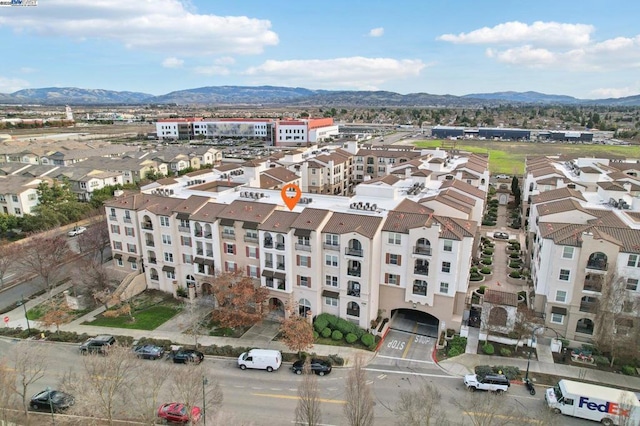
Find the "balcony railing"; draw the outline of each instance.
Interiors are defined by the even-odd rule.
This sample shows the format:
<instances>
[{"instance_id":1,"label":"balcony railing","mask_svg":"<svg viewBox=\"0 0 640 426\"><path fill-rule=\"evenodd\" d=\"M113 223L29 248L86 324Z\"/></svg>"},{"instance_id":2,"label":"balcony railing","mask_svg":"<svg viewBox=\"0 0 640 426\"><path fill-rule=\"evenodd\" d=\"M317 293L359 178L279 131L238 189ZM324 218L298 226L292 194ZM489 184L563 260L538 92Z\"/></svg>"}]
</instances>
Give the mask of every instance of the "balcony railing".
<instances>
[{"instance_id":1,"label":"balcony railing","mask_svg":"<svg viewBox=\"0 0 640 426\"><path fill-rule=\"evenodd\" d=\"M210 233L205 233L204 236L204 238L208 239L212 239L212 233L208 232ZM235 235L234 238L235 240Z\"/></svg>"},{"instance_id":2,"label":"balcony railing","mask_svg":"<svg viewBox=\"0 0 640 426\"><path fill-rule=\"evenodd\" d=\"M267 239L265 239L263 245L266 248L273 248L273 240Z\"/></svg>"},{"instance_id":3,"label":"balcony railing","mask_svg":"<svg viewBox=\"0 0 640 426\"><path fill-rule=\"evenodd\" d=\"M231 240L235 240L236 238L235 234L227 233L222 233L222 238L225 239Z\"/></svg>"},{"instance_id":4,"label":"balcony railing","mask_svg":"<svg viewBox=\"0 0 640 426\"><path fill-rule=\"evenodd\" d=\"M156 281L160 280L159 279L159 276L157 275L150 275L150 279Z\"/></svg>"},{"instance_id":5,"label":"balcony railing","mask_svg":"<svg viewBox=\"0 0 640 426\"><path fill-rule=\"evenodd\" d=\"M306 251L311 251L311 246L309 245L296 243L295 246L295 247L297 250Z\"/></svg>"},{"instance_id":6,"label":"balcony railing","mask_svg":"<svg viewBox=\"0 0 640 426\"><path fill-rule=\"evenodd\" d=\"M129 217L124 217L124 219L123 219L125 223L132 223L132 219Z\"/></svg>"},{"instance_id":7,"label":"balcony railing","mask_svg":"<svg viewBox=\"0 0 640 426\"><path fill-rule=\"evenodd\" d=\"M141 225L142 229L149 230L153 230L153 224L150 222L143 222Z\"/></svg>"},{"instance_id":8,"label":"balcony railing","mask_svg":"<svg viewBox=\"0 0 640 426\"><path fill-rule=\"evenodd\" d=\"M361 268L347 268L347 275L357 277L361 277Z\"/></svg>"},{"instance_id":9,"label":"balcony railing","mask_svg":"<svg viewBox=\"0 0 640 426\"><path fill-rule=\"evenodd\" d=\"M602 290L603 281L599 279L592 279L588 280L584 281L583 291L601 292Z\"/></svg>"},{"instance_id":10,"label":"balcony railing","mask_svg":"<svg viewBox=\"0 0 640 426\"><path fill-rule=\"evenodd\" d=\"M285 244L283 243L276 243L275 246L276 249L279 250L284 250L285 248Z\"/></svg>"},{"instance_id":11,"label":"balcony railing","mask_svg":"<svg viewBox=\"0 0 640 426\"><path fill-rule=\"evenodd\" d=\"M108 216L109 220L116 221L117 221L117 216L115 215L110 215Z\"/></svg>"},{"instance_id":12,"label":"balcony railing","mask_svg":"<svg viewBox=\"0 0 640 426\"><path fill-rule=\"evenodd\" d=\"M363 250L361 249L349 247L348 247L346 248L345 249L345 254L351 256L359 257L363 257Z\"/></svg>"},{"instance_id":13,"label":"balcony railing","mask_svg":"<svg viewBox=\"0 0 640 426\"><path fill-rule=\"evenodd\" d=\"M429 271L427 267L415 267L414 270L414 274L423 275L428 275Z\"/></svg>"},{"instance_id":14,"label":"balcony railing","mask_svg":"<svg viewBox=\"0 0 640 426\"><path fill-rule=\"evenodd\" d=\"M359 317L359 310L355 309L347 309L346 311L347 315L357 317Z\"/></svg>"},{"instance_id":15,"label":"balcony railing","mask_svg":"<svg viewBox=\"0 0 640 426\"><path fill-rule=\"evenodd\" d=\"M201 230L199 231L195 231L194 234L195 237L201 237L203 236L203 232Z\"/></svg>"},{"instance_id":16,"label":"balcony railing","mask_svg":"<svg viewBox=\"0 0 640 426\"><path fill-rule=\"evenodd\" d=\"M155 247L155 245L154 241L148 240L145 242L146 246L153 247Z\"/></svg>"},{"instance_id":17,"label":"balcony railing","mask_svg":"<svg viewBox=\"0 0 640 426\"><path fill-rule=\"evenodd\" d=\"M149 258L148 261L151 264L157 264L157 259L155 258Z\"/></svg>"},{"instance_id":18,"label":"balcony railing","mask_svg":"<svg viewBox=\"0 0 640 426\"><path fill-rule=\"evenodd\" d=\"M284 270L285 268L285 264L283 263L278 263L277 265L277 269L280 270Z\"/></svg>"},{"instance_id":19,"label":"balcony railing","mask_svg":"<svg viewBox=\"0 0 640 426\"><path fill-rule=\"evenodd\" d=\"M595 313L597 309L598 303L596 302L582 302L581 301L579 310L582 312L593 313Z\"/></svg>"},{"instance_id":20,"label":"balcony railing","mask_svg":"<svg viewBox=\"0 0 640 426\"><path fill-rule=\"evenodd\" d=\"M430 246L418 245L414 247L414 254L430 256L432 255L432 249Z\"/></svg>"},{"instance_id":21,"label":"balcony railing","mask_svg":"<svg viewBox=\"0 0 640 426\"><path fill-rule=\"evenodd\" d=\"M587 269L597 270L602 271L607 271L608 269L608 265L605 261L597 260L595 261L589 261L587 264Z\"/></svg>"},{"instance_id":22,"label":"balcony railing","mask_svg":"<svg viewBox=\"0 0 640 426\"><path fill-rule=\"evenodd\" d=\"M202 249L197 249L196 252L197 255L204 255L204 250Z\"/></svg>"},{"instance_id":23,"label":"balcony railing","mask_svg":"<svg viewBox=\"0 0 640 426\"><path fill-rule=\"evenodd\" d=\"M339 251L340 247L339 245L335 244L324 243L323 246L324 249L331 250Z\"/></svg>"},{"instance_id":24,"label":"balcony railing","mask_svg":"<svg viewBox=\"0 0 640 426\"><path fill-rule=\"evenodd\" d=\"M356 297L360 297L360 290L358 289L348 289L347 291L347 295L349 296Z\"/></svg>"},{"instance_id":25,"label":"balcony railing","mask_svg":"<svg viewBox=\"0 0 640 426\"><path fill-rule=\"evenodd\" d=\"M186 226L178 226L178 230L181 232L184 232L189 233L190 231L190 227Z\"/></svg>"},{"instance_id":26,"label":"balcony railing","mask_svg":"<svg viewBox=\"0 0 640 426\"><path fill-rule=\"evenodd\" d=\"M273 268L273 262L265 262L265 268Z\"/></svg>"},{"instance_id":27,"label":"balcony railing","mask_svg":"<svg viewBox=\"0 0 640 426\"><path fill-rule=\"evenodd\" d=\"M244 236L244 242L246 242L257 243L259 240L257 236L256 237L250 236Z\"/></svg>"}]
</instances>

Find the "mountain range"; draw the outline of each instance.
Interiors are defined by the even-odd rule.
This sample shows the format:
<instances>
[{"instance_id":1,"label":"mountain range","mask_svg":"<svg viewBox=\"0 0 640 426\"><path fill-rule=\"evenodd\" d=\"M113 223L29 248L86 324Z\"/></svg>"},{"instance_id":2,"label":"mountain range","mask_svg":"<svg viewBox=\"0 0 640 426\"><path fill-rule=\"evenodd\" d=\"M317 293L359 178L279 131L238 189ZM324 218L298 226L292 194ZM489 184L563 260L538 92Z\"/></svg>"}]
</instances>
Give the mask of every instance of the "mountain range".
<instances>
[{"instance_id":1,"label":"mountain range","mask_svg":"<svg viewBox=\"0 0 640 426\"><path fill-rule=\"evenodd\" d=\"M69 87L55 87L21 90L8 94L0 94L0 104L85 105L143 105L156 104L239 106L292 106L303 107L307 106L340 107L471 107L494 106L507 104L518 105L559 105L640 106L640 95L619 98L597 99L580 99L569 96L545 94L531 91L525 92L514 92L478 93L461 96L420 93L403 94L387 91L339 91L271 86L212 86L176 91L157 96L139 92L84 89Z\"/></svg>"}]
</instances>

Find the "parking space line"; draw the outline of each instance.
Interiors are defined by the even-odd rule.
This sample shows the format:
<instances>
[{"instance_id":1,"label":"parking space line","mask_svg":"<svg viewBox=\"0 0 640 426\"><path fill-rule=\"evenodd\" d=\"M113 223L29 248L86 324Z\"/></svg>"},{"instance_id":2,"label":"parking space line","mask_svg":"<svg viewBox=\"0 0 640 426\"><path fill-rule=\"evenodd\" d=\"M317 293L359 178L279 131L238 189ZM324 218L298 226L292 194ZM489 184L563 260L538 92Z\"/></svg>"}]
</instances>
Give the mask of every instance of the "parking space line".
<instances>
[{"instance_id":1,"label":"parking space line","mask_svg":"<svg viewBox=\"0 0 640 426\"><path fill-rule=\"evenodd\" d=\"M430 364L434 364L434 362L432 361L419 360L406 358L396 357L381 355L377 355L378 358L383 358L397 360L409 361L414 362Z\"/></svg>"},{"instance_id":2,"label":"parking space line","mask_svg":"<svg viewBox=\"0 0 640 426\"><path fill-rule=\"evenodd\" d=\"M412 345L414 339L410 339L402 355L402 358L404 358L407 356L408 352ZM418 328L418 323L416 322L413 329L412 334L415 334Z\"/></svg>"},{"instance_id":3,"label":"parking space line","mask_svg":"<svg viewBox=\"0 0 640 426\"><path fill-rule=\"evenodd\" d=\"M460 377L456 376L444 375L425 373L421 373L409 371L402 371L390 370L371 368L364 368L364 370L374 372L380 372L390 374L396 374L416 376L427 377L433 377L460 380Z\"/></svg>"}]
</instances>

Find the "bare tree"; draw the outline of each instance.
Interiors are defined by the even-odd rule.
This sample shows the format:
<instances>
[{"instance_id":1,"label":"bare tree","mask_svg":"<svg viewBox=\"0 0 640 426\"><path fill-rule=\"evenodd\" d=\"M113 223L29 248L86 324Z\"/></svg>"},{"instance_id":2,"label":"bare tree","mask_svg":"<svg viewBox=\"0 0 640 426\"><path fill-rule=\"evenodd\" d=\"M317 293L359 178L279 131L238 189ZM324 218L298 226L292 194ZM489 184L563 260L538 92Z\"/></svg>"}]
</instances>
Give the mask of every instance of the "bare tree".
<instances>
[{"instance_id":1,"label":"bare tree","mask_svg":"<svg viewBox=\"0 0 640 426\"><path fill-rule=\"evenodd\" d=\"M227 273L216 277L213 284L214 292L218 305L214 311L213 316L221 325L232 328L252 325L264 319L268 311L264 304L268 297L269 293L267 289L255 284L253 280L249 277L245 277L239 274Z\"/></svg>"},{"instance_id":2,"label":"bare tree","mask_svg":"<svg viewBox=\"0 0 640 426\"><path fill-rule=\"evenodd\" d=\"M42 279L45 289L50 293L57 277L60 271L60 267L63 262L68 259L70 252L66 238L60 234L56 236L36 236L28 243L21 245L18 254L19 258L18 263L26 273L35 273Z\"/></svg>"},{"instance_id":3,"label":"bare tree","mask_svg":"<svg viewBox=\"0 0 640 426\"><path fill-rule=\"evenodd\" d=\"M112 293L118 287L119 282L111 277L105 266L96 259L82 259L78 268L74 270L72 278L74 283L74 290L76 294L80 294L86 297L91 297L97 302L102 304L107 307L112 298Z\"/></svg>"},{"instance_id":4,"label":"bare tree","mask_svg":"<svg viewBox=\"0 0 640 426\"><path fill-rule=\"evenodd\" d=\"M312 372L310 368L310 358L307 359L303 368L304 377L298 388L298 401L295 412L295 418L296 424L304 424L308 426L318 426L321 422L321 416L319 390L316 376Z\"/></svg>"},{"instance_id":5,"label":"bare tree","mask_svg":"<svg viewBox=\"0 0 640 426\"><path fill-rule=\"evenodd\" d=\"M10 408L15 406L16 394L13 390L17 382L17 376L16 372L9 364L9 359L0 359L0 424L7 423L12 419L10 414L14 411Z\"/></svg>"},{"instance_id":6,"label":"bare tree","mask_svg":"<svg viewBox=\"0 0 640 426\"><path fill-rule=\"evenodd\" d=\"M210 320L210 315L215 308L215 299L211 296L204 296L187 303L187 313L184 317L181 326L185 329L184 333L187 334L192 335L194 339L194 345L198 347L198 337L203 334L205 334Z\"/></svg>"},{"instance_id":7,"label":"bare tree","mask_svg":"<svg viewBox=\"0 0 640 426\"><path fill-rule=\"evenodd\" d=\"M65 300L56 300L54 298L45 303L46 311L38 320L39 323L48 328L55 325L57 333L59 330L59 325L67 323L72 319L71 310L67 305Z\"/></svg>"},{"instance_id":8,"label":"bare tree","mask_svg":"<svg viewBox=\"0 0 640 426\"><path fill-rule=\"evenodd\" d=\"M0 287L4 286L4 280L7 273L10 268L17 263L16 245L8 243L0 243Z\"/></svg>"},{"instance_id":9,"label":"bare tree","mask_svg":"<svg viewBox=\"0 0 640 426\"><path fill-rule=\"evenodd\" d=\"M442 406L442 396L436 386L425 381L420 386L417 390L403 391L400 394L400 399L394 411L399 418L398 425L417 426L446 425L450 423L447 419L445 410Z\"/></svg>"},{"instance_id":10,"label":"bare tree","mask_svg":"<svg viewBox=\"0 0 640 426\"><path fill-rule=\"evenodd\" d=\"M63 379L62 386L65 391L75 395L81 395L81 398L76 398L76 404L72 407L72 411L85 415L103 417L111 426L119 412L124 411L128 403L125 399L127 392L140 375L140 364L133 354L130 348L116 344L109 349L108 355L90 354L85 356L80 370L68 373Z\"/></svg>"},{"instance_id":11,"label":"bare tree","mask_svg":"<svg viewBox=\"0 0 640 426\"><path fill-rule=\"evenodd\" d=\"M474 426L503 426L516 424L521 422L523 417L525 418L530 417L526 414L517 412L512 404L506 404L503 398L498 397L490 392L474 393L468 392L466 396L456 401L456 405L460 408L461 412L466 416Z\"/></svg>"},{"instance_id":12,"label":"bare tree","mask_svg":"<svg viewBox=\"0 0 640 426\"><path fill-rule=\"evenodd\" d=\"M200 407L204 411L203 416L207 419L215 420L215 415L223 401L223 393L218 381L206 374L206 371L196 366L191 366L185 369L174 366L170 375L172 379L171 386L171 393L177 401L186 405L189 413L194 406Z\"/></svg>"},{"instance_id":13,"label":"bare tree","mask_svg":"<svg viewBox=\"0 0 640 426\"><path fill-rule=\"evenodd\" d=\"M346 403L344 407L344 414L347 420L348 426L368 426L373 424L374 416L374 403L370 389L366 382L366 372L364 369L364 362L361 355L356 355L353 368L349 372L346 383L345 394Z\"/></svg>"},{"instance_id":14,"label":"bare tree","mask_svg":"<svg viewBox=\"0 0 640 426\"><path fill-rule=\"evenodd\" d=\"M157 417L157 409L161 402L160 397L160 393L170 379L171 368L166 364L159 362L138 361L145 364L138 369L135 380L129 382L130 387L127 392L132 409L132 413L142 422L150 424L155 424Z\"/></svg>"},{"instance_id":15,"label":"bare tree","mask_svg":"<svg viewBox=\"0 0 640 426\"><path fill-rule=\"evenodd\" d=\"M19 398L24 410L24 414L28 417L29 400L31 393L28 388L44 377L47 369L47 363L48 347L39 345L35 346L25 342L20 342L13 346L9 355L9 365L13 369L16 379L11 387L14 392Z\"/></svg>"},{"instance_id":16,"label":"bare tree","mask_svg":"<svg viewBox=\"0 0 640 426\"><path fill-rule=\"evenodd\" d=\"M100 256L98 260L101 265L104 261L104 252L109 244L110 243L109 234L106 218L102 214L103 220L87 227L86 231L78 236L78 245L81 253L85 254L88 253L98 252Z\"/></svg>"}]
</instances>

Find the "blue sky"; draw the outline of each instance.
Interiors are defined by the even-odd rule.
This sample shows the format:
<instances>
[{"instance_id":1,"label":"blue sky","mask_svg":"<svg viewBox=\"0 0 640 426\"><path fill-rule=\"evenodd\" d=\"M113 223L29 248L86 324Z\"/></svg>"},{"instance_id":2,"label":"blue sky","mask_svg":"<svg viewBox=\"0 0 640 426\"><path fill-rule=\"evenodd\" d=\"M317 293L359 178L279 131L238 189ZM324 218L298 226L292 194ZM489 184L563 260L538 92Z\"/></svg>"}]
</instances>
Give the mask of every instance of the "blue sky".
<instances>
[{"instance_id":1,"label":"blue sky","mask_svg":"<svg viewBox=\"0 0 640 426\"><path fill-rule=\"evenodd\" d=\"M0 7L0 39L3 47L0 62L0 93L9 93L20 89L59 86L144 92L158 95L181 89L225 85L273 85L335 90L389 90L404 94L419 92L459 95L503 91L533 91L587 98L619 97L640 94L640 1L567 0L509 1L476 0L408 1L401 0L335 1L225 0L39 0L36 7Z\"/></svg>"}]
</instances>

